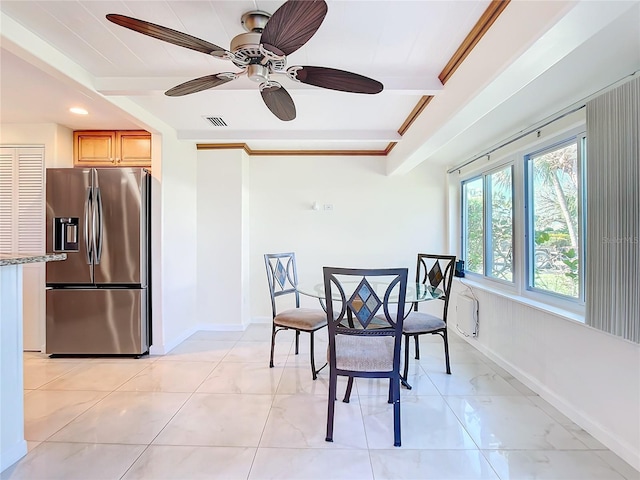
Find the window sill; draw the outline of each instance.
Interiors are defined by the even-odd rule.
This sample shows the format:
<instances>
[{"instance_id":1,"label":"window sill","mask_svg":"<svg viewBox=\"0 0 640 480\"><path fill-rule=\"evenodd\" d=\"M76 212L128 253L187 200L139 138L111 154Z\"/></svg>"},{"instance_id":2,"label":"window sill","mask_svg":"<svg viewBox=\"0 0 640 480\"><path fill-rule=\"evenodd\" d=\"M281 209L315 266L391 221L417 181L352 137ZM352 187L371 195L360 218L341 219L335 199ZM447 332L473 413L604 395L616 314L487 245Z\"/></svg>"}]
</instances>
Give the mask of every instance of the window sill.
<instances>
[{"instance_id":1,"label":"window sill","mask_svg":"<svg viewBox=\"0 0 640 480\"><path fill-rule=\"evenodd\" d=\"M493 285L489 285L466 278L459 278L457 277L453 279L463 286L467 286L471 288L476 288L513 301L552 315L568 320L583 324L585 323L584 314L565 309L539 301L516 294L505 291L497 288Z\"/></svg>"}]
</instances>

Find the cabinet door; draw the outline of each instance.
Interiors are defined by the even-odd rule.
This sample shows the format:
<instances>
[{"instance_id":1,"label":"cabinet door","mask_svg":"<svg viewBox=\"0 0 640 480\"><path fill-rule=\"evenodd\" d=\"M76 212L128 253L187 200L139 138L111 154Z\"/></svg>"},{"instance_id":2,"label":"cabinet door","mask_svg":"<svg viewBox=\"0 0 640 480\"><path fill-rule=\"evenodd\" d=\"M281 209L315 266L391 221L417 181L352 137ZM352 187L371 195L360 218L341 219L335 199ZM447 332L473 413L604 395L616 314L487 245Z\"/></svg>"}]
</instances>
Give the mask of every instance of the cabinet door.
<instances>
[{"instance_id":1,"label":"cabinet door","mask_svg":"<svg viewBox=\"0 0 640 480\"><path fill-rule=\"evenodd\" d=\"M74 134L74 166L86 166L90 167L101 166L111 166L115 165L116 159L116 131L76 131Z\"/></svg>"},{"instance_id":2,"label":"cabinet door","mask_svg":"<svg viewBox=\"0 0 640 480\"><path fill-rule=\"evenodd\" d=\"M117 140L119 148L119 153L116 160L116 165L121 166L132 166L149 167L151 164L151 135L145 131L121 131L117 133Z\"/></svg>"}]
</instances>

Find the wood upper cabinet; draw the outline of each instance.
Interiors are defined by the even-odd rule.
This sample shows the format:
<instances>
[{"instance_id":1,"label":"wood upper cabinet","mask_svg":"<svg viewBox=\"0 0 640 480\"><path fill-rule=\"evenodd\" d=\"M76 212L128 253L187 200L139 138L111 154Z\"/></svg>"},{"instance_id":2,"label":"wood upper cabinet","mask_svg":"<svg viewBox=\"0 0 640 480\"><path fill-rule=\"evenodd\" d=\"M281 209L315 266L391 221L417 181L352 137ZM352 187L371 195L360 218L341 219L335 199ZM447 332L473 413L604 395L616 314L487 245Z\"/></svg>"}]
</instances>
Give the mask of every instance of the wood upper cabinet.
<instances>
[{"instance_id":1,"label":"wood upper cabinet","mask_svg":"<svg viewBox=\"0 0 640 480\"><path fill-rule=\"evenodd\" d=\"M124 130L122 131L74 131L74 166L83 167L122 166L128 166L151 167L151 134L143 130Z\"/></svg>"}]
</instances>

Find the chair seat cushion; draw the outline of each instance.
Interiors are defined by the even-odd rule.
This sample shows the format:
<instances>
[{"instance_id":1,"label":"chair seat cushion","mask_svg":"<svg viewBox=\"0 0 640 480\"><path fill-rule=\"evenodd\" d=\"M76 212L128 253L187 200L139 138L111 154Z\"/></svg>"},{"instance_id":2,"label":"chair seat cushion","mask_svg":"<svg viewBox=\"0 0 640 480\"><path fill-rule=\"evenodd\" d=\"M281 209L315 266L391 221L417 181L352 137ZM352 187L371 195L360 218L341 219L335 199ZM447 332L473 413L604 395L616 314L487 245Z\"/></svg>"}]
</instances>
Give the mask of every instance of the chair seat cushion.
<instances>
[{"instance_id":1,"label":"chair seat cushion","mask_svg":"<svg viewBox=\"0 0 640 480\"><path fill-rule=\"evenodd\" d=\"M378 372L389 372L393 371L394 344L395 339L391 336L370 336L348 335L337 335L335 339L336 349L336 367L340 370Z\"/></svg>"},{"instance_id":2,"label":"chair seat cushion","mask_svg":"<svg viewBox=\"0 0 640 480\"><path fill-rule=\"evenodd\" d=\"M446 325L444 321L436 316L421 312L411 312L404 321L403 326L403 333L408 334L414 334L427 333L446 328Z\"/></svg>"},{"instance_id":3,"label":"chair seat cushion","mask_svg":"<svg viewBox=\"0 0 640 480\"><path fill-rule=\"evenodd\" d=\"M274 323L279 326L287 327L302 330L312 331L327 325L326 312L318 309L296 308L295 309L285 310L275 316Z\"/></svg>"}]
</instances>

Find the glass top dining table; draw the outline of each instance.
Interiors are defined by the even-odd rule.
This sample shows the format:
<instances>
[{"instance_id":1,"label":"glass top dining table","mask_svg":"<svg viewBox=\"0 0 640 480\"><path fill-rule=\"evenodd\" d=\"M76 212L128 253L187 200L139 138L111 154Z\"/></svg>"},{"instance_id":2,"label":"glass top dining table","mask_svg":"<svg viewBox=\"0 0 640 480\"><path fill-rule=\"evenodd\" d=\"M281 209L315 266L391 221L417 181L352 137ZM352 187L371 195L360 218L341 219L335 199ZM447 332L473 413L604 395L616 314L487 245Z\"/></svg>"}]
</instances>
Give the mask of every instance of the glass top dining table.
<instances>
[{"instance_id":1,"label":"glass top dining table","mask_svg":"<svg viewBox=\"0 0 640 480\"><path fill-rule=\"evenodd\" d=\"M441 298L445 294L442 290L427 284L408 282L406 292L405 303L411 303L428 301ZM303 281L298 283L297 289L300 294L325 300L324 283L319 283L316 281ZM377 295L382 301L389 283L382 281L372 280L368 282L374 290ZM347 282L341 282L348 299L360 282ZM398 303L398 288L394 288L389 298L389 303ZM341 299L339 291L332 288L333 300L340 301Z\"/></svg>"}]
</instances>

